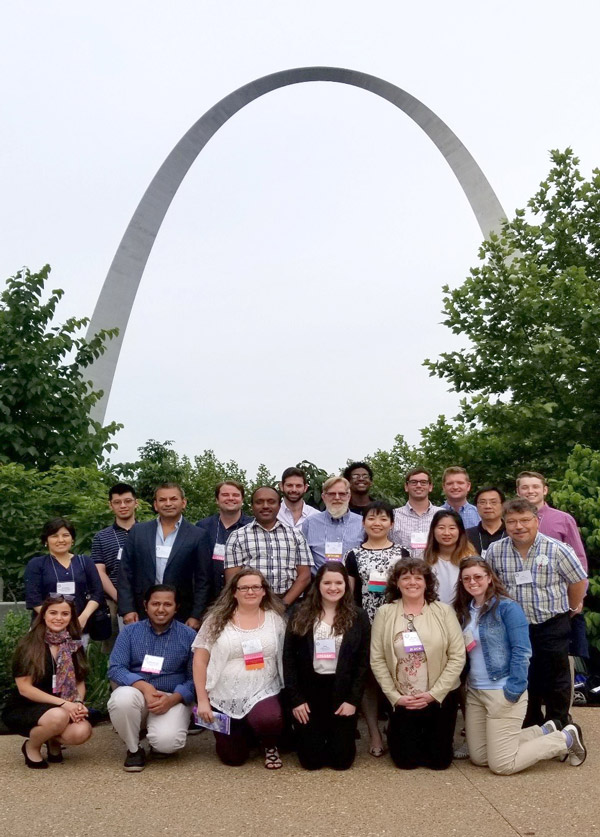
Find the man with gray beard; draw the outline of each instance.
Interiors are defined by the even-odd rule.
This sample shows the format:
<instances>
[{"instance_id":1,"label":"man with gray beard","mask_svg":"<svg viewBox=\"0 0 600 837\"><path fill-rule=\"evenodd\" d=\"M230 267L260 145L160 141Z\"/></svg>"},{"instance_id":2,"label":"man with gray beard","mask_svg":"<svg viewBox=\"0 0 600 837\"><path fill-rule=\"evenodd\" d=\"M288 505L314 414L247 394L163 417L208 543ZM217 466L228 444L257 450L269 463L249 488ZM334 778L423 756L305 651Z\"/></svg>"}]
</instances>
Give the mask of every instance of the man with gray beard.
<instances>
[{"instance_id":1,"label":"man with gray beard","mask_svg":"<svg viewBox=\"0 0 600 837\"><path fill-rule=\"evenodd\" d=\"M327 560L343 561L348 551L361 545L364 535L362 517L348 510L351 495L350 484L344 477L334 476L323 482L322 495L326 510L305 519L302 525L302 531L311 550L314 564L313 575Z\"/></svg>"}]
</instances>

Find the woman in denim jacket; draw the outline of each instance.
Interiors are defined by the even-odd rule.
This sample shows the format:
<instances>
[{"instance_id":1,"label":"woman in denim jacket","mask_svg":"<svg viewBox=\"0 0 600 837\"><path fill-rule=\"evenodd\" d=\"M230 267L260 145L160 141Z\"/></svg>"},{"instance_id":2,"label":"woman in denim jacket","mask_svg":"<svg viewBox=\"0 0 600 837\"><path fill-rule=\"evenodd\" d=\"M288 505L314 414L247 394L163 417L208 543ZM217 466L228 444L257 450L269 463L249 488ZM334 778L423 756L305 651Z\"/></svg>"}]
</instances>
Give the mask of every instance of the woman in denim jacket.
<instances>
[{"instance_id":1,"label":"woman in denim jacket","mask_svg":"<svg viewBox=\"0 0 600 837\"><path fill-rule=\"evenodd\" d=\"M521 729L527 706L527 676L531 649L528 624L521 606L509 597L503 585L486 561L478 557L468 557L461 561L455 608L462 628L468 655L466 714L466 735L470 758L474 764L488 766L495 773L505 775L516 773L540 761L563 755L573 767L582 764L586 755L580 728L571 723L560 732L558 722L548 721L542 725Z\"/></svg>"}]
</instances>

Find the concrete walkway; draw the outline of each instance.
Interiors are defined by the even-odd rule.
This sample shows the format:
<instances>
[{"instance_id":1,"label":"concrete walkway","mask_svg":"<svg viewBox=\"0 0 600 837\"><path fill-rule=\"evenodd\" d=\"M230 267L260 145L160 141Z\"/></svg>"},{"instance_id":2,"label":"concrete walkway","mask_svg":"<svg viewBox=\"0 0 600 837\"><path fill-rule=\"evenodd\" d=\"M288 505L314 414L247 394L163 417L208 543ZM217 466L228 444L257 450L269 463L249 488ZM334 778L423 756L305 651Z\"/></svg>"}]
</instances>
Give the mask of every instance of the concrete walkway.
<instances>
[{"instance_id":1,"label":"concrete walkway","mask_svg":"<svg viewBox=\"0 0 600 837\"><path fill-rule=\"evenodd\" d=\"M387 756L377 761L368 755L364 735L355 766L345 774L326 770L311 774L301 769L294 755L285 755L283 770L267 773L258 755L242 768L228 768L218 763L211 734L191 737L184 752L168 760L150 762L143 773L129 775L122 770L124 748L108 723L97 728L90 744L66 751L64 763L36 773L26 768L19 750L23 739L13 736L0 737L0 834L12 837L102 837L217 836L344 837L448 837L511 837L519 835L542 837L589 837L600 834L600 711L593 708L574 709L574 718L582 725L589 755L585 764L578 769L555 761L543 763L514 777L498 777L465 761L455 761L448 771L398 771Z\"/></svg>"}]
</instances>

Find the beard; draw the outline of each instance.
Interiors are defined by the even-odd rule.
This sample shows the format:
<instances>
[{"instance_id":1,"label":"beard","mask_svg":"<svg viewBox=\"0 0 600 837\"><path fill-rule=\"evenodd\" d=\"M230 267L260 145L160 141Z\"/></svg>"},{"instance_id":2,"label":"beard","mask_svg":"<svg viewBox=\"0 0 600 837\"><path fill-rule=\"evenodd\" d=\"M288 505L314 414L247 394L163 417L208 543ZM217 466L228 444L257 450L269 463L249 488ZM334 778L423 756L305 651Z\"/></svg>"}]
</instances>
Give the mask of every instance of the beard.
<instances>
[{"instance_id":1,"label":"beard","mask_svg":"<svg viewBox=\"0 0 600 837\"><path fill-rule=\"evenodd\" d=\"M348 511L349 506L347 501L343 506L338 507L334 508L326 503L326 509L330 515L334 519L338 519L345 515Z\"/></svg>"}]
</instances>

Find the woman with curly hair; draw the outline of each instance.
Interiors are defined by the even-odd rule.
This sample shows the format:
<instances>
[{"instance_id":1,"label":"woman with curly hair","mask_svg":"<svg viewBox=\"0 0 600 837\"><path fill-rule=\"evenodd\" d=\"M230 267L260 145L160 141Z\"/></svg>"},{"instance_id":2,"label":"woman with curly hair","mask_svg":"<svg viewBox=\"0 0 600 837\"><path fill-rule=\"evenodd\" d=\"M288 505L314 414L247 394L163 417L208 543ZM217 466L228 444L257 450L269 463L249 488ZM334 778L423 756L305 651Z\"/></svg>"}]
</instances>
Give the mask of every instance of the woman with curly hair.
<instances>
[{"instance_id":1,"label":"woman with curly hair","mask_svg":"<svg viewBox=\"0 0 600 837\"><path fill-rule=\"evenodd\" d=\"M462 560L460 567L460 582L455 607L464 634L469 660L466 705L466 737L471 761L478 765L488 766L492 772L504 775L514 774L540 761L568 755L568 763L573 766L580 766L587 757L580 728L573 723L560 730L560 722L551 720L540 726L532 726L522 729L527 707L527 678L531 648L528 623L520 605L510 598L503 584L485 560L475 557Z\"/></svg>"},{"instance_id":2,"label":"woman with curly hair","mask_svg":"<svg viewBox=\"0 0 600 837\"><path fill-rule=\"evenodd\" d=\"M292 707L299 760L304 769L313 770L327 766L337 770L346 770L353 764L356 753L355 739L357 711L363 693L368 666L370 624L367 615L355 605L347 571L342 563L330 561L319 568L312 586L292 617L286 631L283 662L286 691Z\"/></svg>"},{"instance_id":3,"label":"woman with curly hair","mask_svg":"<svg viewBox=\"0 0 600 837\"><path fill-rule=\"evenodd\" d=\"M72 597L54 594L44 600L29 632L19 640L15 650L12 669L17 689L9 698L3 712L3 721L11 731L27 738L21 749L27 766L34 769L47 769L49 762L63 762L61 746L82 744L90 738L92 729L87 719L88 711L83 702L87 665L82 646L76 609ZM42 757L41 746L46 744L47 760Z\"/></svg>"},{"instance_id":4,"label":"woman with curly hair","mask_svg":"<svg viewBox=\"0 0 600 837\"><path fill-rule=\"evenodd\" d=\"M251 739L257 737L265 751L265 768L272 770L282 768L282 763L277 747L277 741L283 729L283 715L278 695L283 687L282 654L285 625L283 618L284 605L271 591L262 573L249 567L243 567L232 576L208 614L192 646L194 650L193 672L198 704L198 716L206 723L214 722L213 709L230 717L230 734L215 732L217 754L223 763L237 767L247 761Z\"/></svg>"},{"instance_id":5,"label":"woman with curly hair","mask_svg":"<svg viewBox=\"0 0 600 837\"><path fill-rule=\"evenodd\" d=\"M465 647L461 630L453 608L437 600L436 581L430 566L420 559L401 559L395 566L388 581L386 596L388 602L377 610L372 630L371 647L371 668L392 708L388 730L388 744L393 761L399 768L408 769L424 766L433 769L446 769L453 759L452 742L457 712L459 679L465 662Z\"/></svg>"}]
</instances>

